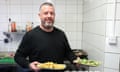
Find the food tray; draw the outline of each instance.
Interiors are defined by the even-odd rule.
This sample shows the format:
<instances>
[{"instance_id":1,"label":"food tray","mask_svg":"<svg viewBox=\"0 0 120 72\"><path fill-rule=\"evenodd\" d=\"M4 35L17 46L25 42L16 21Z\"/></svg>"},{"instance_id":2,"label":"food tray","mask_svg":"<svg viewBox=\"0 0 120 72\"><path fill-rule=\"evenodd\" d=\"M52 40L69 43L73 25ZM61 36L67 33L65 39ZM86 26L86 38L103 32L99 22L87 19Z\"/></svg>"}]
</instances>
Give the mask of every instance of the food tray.
<instances>
[{"instance_id":1,"label":"food tray","mask_svg":"<svg viewBox=\"0 0 120 72\"><path fill-rule=\"evenodd\" d=\"M63 70L67 67L66 66L65 64L59 64L51 62L44 62L46 63L41 63L37 65L40 69L44 69L57 70Z\"/></svg>"}]
</instances>

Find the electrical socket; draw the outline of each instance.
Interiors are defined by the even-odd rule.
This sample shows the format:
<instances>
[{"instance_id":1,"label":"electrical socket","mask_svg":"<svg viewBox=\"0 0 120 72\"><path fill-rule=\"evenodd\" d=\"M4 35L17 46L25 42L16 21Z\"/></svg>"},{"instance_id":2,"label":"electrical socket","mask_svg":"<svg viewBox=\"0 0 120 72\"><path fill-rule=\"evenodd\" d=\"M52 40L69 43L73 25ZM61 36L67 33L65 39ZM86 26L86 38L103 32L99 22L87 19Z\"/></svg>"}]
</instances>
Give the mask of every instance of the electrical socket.
<instances>
[{"instance_id":1,"label":"electrical socket","mask_svg":"<svg viewBox=\"0 0 120 72\"><path fill-rule=\"evenodd\" d=\"M109 44L112 45L117 45L117 36L113 36L109 37Z\"/></svg>"}]
</instances>

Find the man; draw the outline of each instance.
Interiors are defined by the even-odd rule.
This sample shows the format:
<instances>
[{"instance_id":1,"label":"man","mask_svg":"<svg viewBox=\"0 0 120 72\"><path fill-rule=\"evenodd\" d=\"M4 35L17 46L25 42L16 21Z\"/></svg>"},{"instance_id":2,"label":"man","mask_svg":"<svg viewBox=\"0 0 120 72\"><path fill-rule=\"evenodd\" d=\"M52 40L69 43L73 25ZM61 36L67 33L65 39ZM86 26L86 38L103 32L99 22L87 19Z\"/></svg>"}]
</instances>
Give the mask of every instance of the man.
<instances>
[{"instance_id":1,"label":"man","mask_svg":"<svg viewBox=\"0 0 120 72\"><path fill-rule=\"evenodd\" d=\"M38 14L40 18L41 22L40 26L38 26L32 30L26 33L23 38L20 45L19 46L18 50L16 51L15 58L16 63L18 63L21 67L25 68L29 68L35 71L46 72L52 71L53 72L57 72L54 70L43 70L37 67L38 64L40 63L49 62L47 61L51 62L54 62L60 64L62 64L65 58L66 58L72 62L76 59L76 57L73 53L69 46L68 41L64 33L64 32L57 28L53 26L55 18L55 10L53 4L48 2L43 3L40 7L40 13Z\"/></svg>"}]
</instances>

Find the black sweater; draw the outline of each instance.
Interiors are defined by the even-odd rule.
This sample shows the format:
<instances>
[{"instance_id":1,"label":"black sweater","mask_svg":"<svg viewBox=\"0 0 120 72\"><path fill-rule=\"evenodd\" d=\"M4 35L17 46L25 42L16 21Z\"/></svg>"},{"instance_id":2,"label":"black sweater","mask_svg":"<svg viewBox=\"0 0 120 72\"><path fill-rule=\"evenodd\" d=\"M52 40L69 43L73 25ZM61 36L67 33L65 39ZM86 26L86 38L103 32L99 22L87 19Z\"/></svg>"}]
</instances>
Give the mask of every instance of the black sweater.
<instances>
[{"instance_id":1,"label":"black sweater","mask_svg":"<svg viewBox=\"0 0 120 72\"><path fill-rule=\"evenodd\" d=\"M63 31L60 30L54 27L54 30L51 32L46 32L40 29L39 25L38 27L37 27L30 31L25 34L20 44L18 49L17 50L14 58L15 58L16 63L18 63L21 67L26 68L28 68L29 63L34 61L38 61L42 63L45 62L51 61L57 63L63 63L64 59L66 58L70 60L71 62L76 58L72 51L71 50L70 45L69 47L68 41ZM27 58L29 59L26 59Z\"/></svg>"}]
</instances>

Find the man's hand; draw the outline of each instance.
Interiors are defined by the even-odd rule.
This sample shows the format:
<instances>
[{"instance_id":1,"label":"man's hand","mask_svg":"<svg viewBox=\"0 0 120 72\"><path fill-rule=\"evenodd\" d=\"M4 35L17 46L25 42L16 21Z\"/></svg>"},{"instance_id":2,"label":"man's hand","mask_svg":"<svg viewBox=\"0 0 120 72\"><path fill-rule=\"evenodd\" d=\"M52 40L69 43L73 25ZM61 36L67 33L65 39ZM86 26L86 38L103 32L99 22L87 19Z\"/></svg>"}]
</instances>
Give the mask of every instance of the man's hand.
<instances>
[{"instance_id":1,"label":"man's hand","mask_svg":"<svg viewBox=\"0 0 120 72\"><path fill-rule=\"evenodd\" d=\"M36 61L33 62L29 64L30 69L35 70L33 71L37 72L41 69L36 66L41 63L38 62Z\"/></svg>"},{"instance_id":2,"label":"man's hand","mask_svg":"<svg viewBox=\"0 0 120 72\"><path fill-rule=\"evenodd\" d=\"M80 59L81 61L80 57L77 57L77 59L72 61L74 62L72 63L80 63Z\"/></svg>"},{"instance_id":3,"label":"man's hand","mask_svg":"<svg viewBox=\"0 0 120 72\"><path fill-rule=\"evenodd\" d=\"M79 60L80 62L80 57L77 57L77 59L73 61L73 62L78 69L80 67Z\"/></svg>"}]
</instances>

